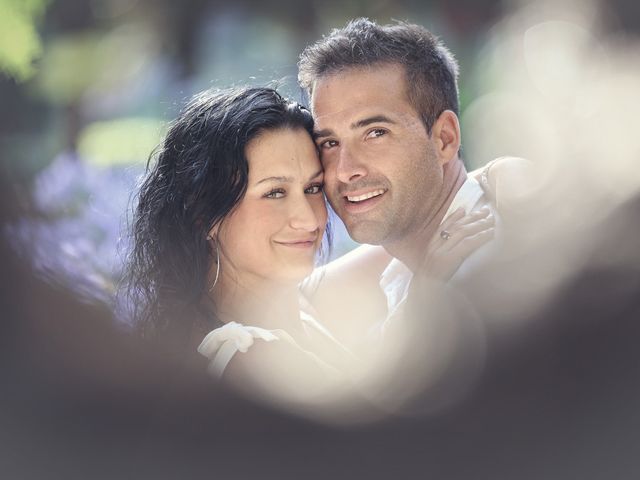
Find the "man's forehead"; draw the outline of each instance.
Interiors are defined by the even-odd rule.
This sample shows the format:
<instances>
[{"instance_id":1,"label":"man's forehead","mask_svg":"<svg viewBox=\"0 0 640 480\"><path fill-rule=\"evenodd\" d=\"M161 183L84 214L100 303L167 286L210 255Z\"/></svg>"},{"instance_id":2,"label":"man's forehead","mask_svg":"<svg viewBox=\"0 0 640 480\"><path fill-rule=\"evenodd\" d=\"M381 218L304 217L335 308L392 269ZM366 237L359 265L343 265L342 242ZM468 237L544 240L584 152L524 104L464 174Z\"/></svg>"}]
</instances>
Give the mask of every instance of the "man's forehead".
<instances>
[{"instance_id":1,"label":"man's forehead","mask_svg":"<svg viewBox=\"0 0 640 480\"><path fill-rule=\"evenodd\" d=\"M327 75L317 80L314 87L311 99L312 112L316 122L333 117L354 117L363 115L377 114L376 109L388 109L393 110L395 106L402 110L402 105L408 101L404 79L404 68L396 65L383 64L376 66L351 68Z\"/></svg>"},{"instance_id":2,"label":"man's forehead","mask_svg":"<svg viewBox=\"0 0 640 480\"><path fill-rule=\"evenodd\" d=\"M380 110L379 105L363 104L359 104L355 102L342 102L342 103L336 110L323 109L321 108L314 112L314 119L316 123L338 121L350 122L358 120L361 117L366 117L376 115Z\"/></svg>"},{"instance_id":3,"label":"man's forehead","mask_svg":"<svg viewBox=\"0 0 640 480\"><path fill-rule=\"evenodd\" d=\"M334 70L330 70L324 73L315 80L313 90L323 83L330 82L336 79L341 79L348 78L352 81L358 78L362 80L369 80L378 76L385 78L392 76L396 79L399 77L406 78L406 66L400 63L394 62L385 62L381 61L367 65L359 65L347 66Z\"/></svg>"},{"instance_id":4,"label":"man's forehead","mask_svg":"<svg viewBox=\"0 0 640 480\"><path fill-rule=\"evenodd\" d=\"M378 102L372 94L368 92L364 92L352 89L348 85L344 86L326 83L321 83L314 92L311 103L312 113L315 119L330 116L340 116L356 114L363 109L370 108L372 101Z\"/></svg>"},{"instance_id":5,"label":"man's forehead","mask_svg":"<svg viewBox=\"0 0 640 480\"><path fill-rule=\"evenodd\" d=\"M326 133L328 130L343 129L356 130L374 123L387 124L401 124L405 125L414 121L416 114L410 104L399 104L399 102L380 101L380 102L351 100L344 102L336 102L335 109L323 108L314 111L314 129L316 136L320 132Z\"/></svg>"}]
</instances>

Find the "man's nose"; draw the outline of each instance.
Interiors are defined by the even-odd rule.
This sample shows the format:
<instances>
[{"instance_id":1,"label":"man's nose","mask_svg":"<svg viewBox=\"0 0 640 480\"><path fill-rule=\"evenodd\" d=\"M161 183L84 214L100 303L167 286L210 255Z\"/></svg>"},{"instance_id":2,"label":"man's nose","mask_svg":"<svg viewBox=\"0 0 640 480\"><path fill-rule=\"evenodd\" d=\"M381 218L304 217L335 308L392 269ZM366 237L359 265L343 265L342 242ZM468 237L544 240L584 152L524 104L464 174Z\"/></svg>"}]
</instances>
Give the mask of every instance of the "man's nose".
<instances>
[{"instance_id":1,"label":"man's nose","mask_svg":"<svg viewBox=\"0 0 640 480\"><path fill-rule=\"evenodd\" d=\"M343 183L349 183L354 181L361 177L365 176L367 172L365 164L362 160L361 156L357 155L353 149L343 144L340 148L336 171L336 175L339 181Z\"/></svg>"}]
</instances>

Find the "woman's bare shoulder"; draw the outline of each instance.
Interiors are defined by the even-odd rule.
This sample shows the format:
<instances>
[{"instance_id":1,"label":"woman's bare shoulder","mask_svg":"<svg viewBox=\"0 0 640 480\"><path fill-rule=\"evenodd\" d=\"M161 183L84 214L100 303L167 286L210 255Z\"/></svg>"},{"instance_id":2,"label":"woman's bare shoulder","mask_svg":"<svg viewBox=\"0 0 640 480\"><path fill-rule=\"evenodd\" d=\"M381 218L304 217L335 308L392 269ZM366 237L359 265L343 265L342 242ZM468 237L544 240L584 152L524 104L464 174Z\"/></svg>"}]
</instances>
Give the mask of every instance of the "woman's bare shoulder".
<instances>
[{"instance_id":1,"label":"woman's bare shoulder","mask_svg":"<svg viewBox=\"0 0 640 480\"><path fill-rule=\"evenodd\" d=\"M374 274L380 275L390 262L392 258L382 246L362 245L326 265L324 268L324 274L331 277L338 277L342 278L357 277Z\"/></svg>"},{"instance_id":2,"label":"woman's bare shoulder","mask_svg":"<svg viewBox=\"0 0 640 480\"><path fill-rule=\"evenodd\" d=\"M375 320L384 315L386 311L386 297L379 284L380 277L392 258L382 247L365 245L360 247L337 259L313 273L313 277L303 288L302 293L315 309L319 319L339 341L349 346L363 335Z\"/></svg>"},{"instance_id":3,"label":"woman's bare shoulder","mask_svg":"<svg viewBox=\"0 0 640 480\"><path fill-rule=\"evenodd\" d=\"M336 293L342 293L346 291L363 290L369 291L378 286L380 276L392 258L381 246L362 245L314 271L309 281L304 284L302 290L304 296L316 306L313 299L334 298Z\"/></svg>"}]
</instances>

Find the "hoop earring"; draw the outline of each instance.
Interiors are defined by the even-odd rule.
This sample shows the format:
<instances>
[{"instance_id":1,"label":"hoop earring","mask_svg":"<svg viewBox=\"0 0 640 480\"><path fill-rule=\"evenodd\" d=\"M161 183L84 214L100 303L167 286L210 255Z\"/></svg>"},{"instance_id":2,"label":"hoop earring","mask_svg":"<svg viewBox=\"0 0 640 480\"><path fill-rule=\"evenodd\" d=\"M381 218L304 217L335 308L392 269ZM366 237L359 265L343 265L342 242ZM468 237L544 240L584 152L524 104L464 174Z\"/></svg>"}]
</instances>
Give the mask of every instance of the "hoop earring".
<instances>
[{"instance_id":1,"label":"hoop earring","mask_svg":"<svg viewBox=\"0 0 640 480\"><path fill-rule=\"evenodd\" d=\"M216 256L216 273L215 278L212 284L209 288L208 292L212 292L218 281L219 277L220 267L220 263L219 250L217 241L215 242ZM213 239L211 236L207 236L207 240L213 241Z\"/></svg>"}]
</instances>

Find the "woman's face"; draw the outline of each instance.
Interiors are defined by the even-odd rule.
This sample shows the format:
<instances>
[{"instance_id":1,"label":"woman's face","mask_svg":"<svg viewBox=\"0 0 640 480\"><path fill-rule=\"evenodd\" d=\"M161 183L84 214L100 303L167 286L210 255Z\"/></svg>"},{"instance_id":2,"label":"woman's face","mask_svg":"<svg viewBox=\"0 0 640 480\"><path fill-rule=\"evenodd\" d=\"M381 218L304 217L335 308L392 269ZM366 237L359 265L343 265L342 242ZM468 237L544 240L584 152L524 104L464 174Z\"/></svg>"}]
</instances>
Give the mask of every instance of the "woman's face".
<instances>
[{"instance_id":1,"label":"woman's face","mask_svg":"<svg viewBox=\"0 0 640 480\"><path fill-rule=\"evenodd\" d=\"M322 241L327 219L327 213L322 189L323 181L323 172L314 143L305 129L284 129L268 130L252 140L245 149L249 167L248 185L246 193L235 209L221 224L217 232L221 261L221 271L246 284L265 279L274 282L298 282L312 272L316 253Z\"/></svg>"}]
</instances>

